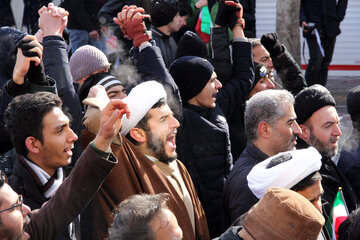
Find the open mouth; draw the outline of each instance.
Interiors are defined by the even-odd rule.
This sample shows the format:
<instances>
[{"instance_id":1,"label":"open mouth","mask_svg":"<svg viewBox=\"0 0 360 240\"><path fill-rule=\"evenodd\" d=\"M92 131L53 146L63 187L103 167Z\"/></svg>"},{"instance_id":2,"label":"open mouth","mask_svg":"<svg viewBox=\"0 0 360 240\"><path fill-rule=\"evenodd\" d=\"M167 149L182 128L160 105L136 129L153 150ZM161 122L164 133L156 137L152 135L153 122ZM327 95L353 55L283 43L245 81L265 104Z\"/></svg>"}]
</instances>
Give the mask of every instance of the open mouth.
<instances>
[{"instance_id":1,"label":"open mouth","mask_svg":"<svg viewBox=\"0 0 360 240\"><path fill-rule=\"evenodd\" d=\"M176 135L172 135L168 137L167 140L167 144L170 148L174 150L176 149L175 136Z\"/></svg>"},{"instance_id":2,"label":"open mouth","mask_svg":"<svg viewBox=\"0 0 360 240\"><path fill-rule=\"evenodd\" d=\"M73 150L73 146L70 148L68 148L64 150L64 153L70 157L73 155L72 148Z\"/></svg>"}]
</instances>

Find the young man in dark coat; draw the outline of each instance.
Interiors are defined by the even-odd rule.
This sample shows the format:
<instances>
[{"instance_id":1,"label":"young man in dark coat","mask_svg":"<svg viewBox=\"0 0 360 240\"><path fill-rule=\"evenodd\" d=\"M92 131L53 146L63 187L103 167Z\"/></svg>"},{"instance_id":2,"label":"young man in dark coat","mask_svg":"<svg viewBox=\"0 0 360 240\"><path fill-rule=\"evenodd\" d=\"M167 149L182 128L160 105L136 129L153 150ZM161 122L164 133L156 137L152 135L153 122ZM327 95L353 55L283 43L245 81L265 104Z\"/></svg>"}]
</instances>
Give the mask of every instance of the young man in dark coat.
<instances>
[{"instance_id":1,"label":"young man in dark coat","mask_svg":"<svg viewBox=\"0 0 360 240\"><path fill-rule=\"evenodd\" d=\"M341 135L341 131L339 127L340 120L335 107L336 104L334 99L330 92L323 86L316 84L303 90L296 95L295 102L295 109L302 132L299 136L302 141L299 141L298 147L301 148L309 146L313 146L319 151L322 156L322 166L319 172L322 176L322 183L324 190L323 201L324 199L323 212L325 219L329 216L332 205L339 188L340 186L342 189L349 213L356 208L360 202L348 181L345 177L339 170L331 158L338 152L338 141Z\"/></svg>"},{"instance_id":2,"label":"young man in dark coat","mask_svg":"<svg viewBox=\"0 0 360 240\"><path fill-rule=\"evenodd\" d=\"M150 13L152 22L151 27L152 36L155 41L157 46L160 48L166 67L169 67L175 58L176 53L177 45L175 41L171 35L174 32L178 32L182 25L181 18L179 14L179 4L174 0L151 0L150 7Z\"/></svg>"},{"instance_id":3,"label":"young man in dark coat","mask_svg":"<svg viewBox=\"0 0 360 240\"><path fill-rule=\"evenodd\" d=\"M105 108L101 115L101 123L99 132L93 142L87 148L82 155L72 173L60 187L53 197L39 210L30 211L30 208L23 203L23 199L5 182L2 172L0 180L0 239L55 239L69 224L87 205L99 188L106 177L118 161L111 153L110 148L111 141L114 135L118 133L121 124L119 121L123 114L129 116L130 113L126 105L120 100L112 100ZM16 97L11 104L14 107L26 100L32 98L31 94ZM49 95L54 95L50 93L37 94L36 98L40 99L44 96Z\"/></svg>"},{"instance_id":4,"label":"young man in dark coat","mask_svg":"<svg viewBox=\"0 0 360 240\"><path fill-rule=\"evenodd\" d=\"M183 114L177 140L179 158L185 165L189 171L200 199L204 207L209 226L211 237L217 237L221 232L220 226L221 206L221 197L225 181L232 167L232 160L228 126L227 122L234 116L238 105L244 103L254 81L251 45L244 38L243 25L239 23L234 25L233 32L234 36L233 51L234 66L232 79L223 87L218 79L213 67L209 61L200 57L188 56L181 57L174 61L169 70L179 88L183 104ZM238 11L242 10L240 5Z\"/></svg>"}]
</instances>

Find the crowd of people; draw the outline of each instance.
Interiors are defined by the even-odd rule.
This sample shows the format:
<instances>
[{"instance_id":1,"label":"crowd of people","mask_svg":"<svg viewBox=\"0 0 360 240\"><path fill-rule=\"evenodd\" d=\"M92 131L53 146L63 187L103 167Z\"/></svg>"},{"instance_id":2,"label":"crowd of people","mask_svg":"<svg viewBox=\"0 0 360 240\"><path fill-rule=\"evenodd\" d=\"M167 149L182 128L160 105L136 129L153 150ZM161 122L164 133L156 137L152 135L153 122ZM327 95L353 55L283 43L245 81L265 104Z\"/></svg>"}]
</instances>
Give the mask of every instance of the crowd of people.
<instances>
[{"instance_id":1,"label":"crowd of people","mask_svg":"<svg viewBox=\"0 0 360 240\"><path fill-rule=\"evenodd\" d=\"M244 13L254 12L255 5L248 1L243 5L236 0L214 2L201 0L190 3L173 0L155 0L124 4L110 0L100 9L94 7L94 3L87 5L98 18L86 19L78 1L65 1L60 7L51 3L38 9L38 31L34 36L10 27L0 27L0 41L8 56L0 65L0 189L0 239L169 239L173 240L242 239L246 240L265 239L359 239L360 178L357 173L359 163L360 89L355 87L348 93L347 103L354 130L347 147L341 153L338 165L331 159L338 153L338 143L341 133L335 99L326 88L327 66L331 60L328 54L322 55L321 72L310 65L305 76L276 33L265 33L260 39L255 38L254 19ZM320 20L324 18L322 11L307 17L307 12L323 5L315 1L302 0L300 22L305 34L331 38L334 46L337 32L331 35ZM121 60L121 71L112 65L101 43L101 23L109 22L119 30L118 41L125 58ZM183 28L194 29L186 23L201 7L213 5L214 22L207 45L195 31L178 31ZM349 216L333 225L324 224L333 219L332 209L340 190ZM344 18L347 0L331 1L337 10L338 23ZM309 47L314 48L315 42L308 36ZM64 36L68 30L71 50ZM317 23L312 31L310 21ZM315 72L323 77L314 77Z\"/></svg>"}]
</instances>

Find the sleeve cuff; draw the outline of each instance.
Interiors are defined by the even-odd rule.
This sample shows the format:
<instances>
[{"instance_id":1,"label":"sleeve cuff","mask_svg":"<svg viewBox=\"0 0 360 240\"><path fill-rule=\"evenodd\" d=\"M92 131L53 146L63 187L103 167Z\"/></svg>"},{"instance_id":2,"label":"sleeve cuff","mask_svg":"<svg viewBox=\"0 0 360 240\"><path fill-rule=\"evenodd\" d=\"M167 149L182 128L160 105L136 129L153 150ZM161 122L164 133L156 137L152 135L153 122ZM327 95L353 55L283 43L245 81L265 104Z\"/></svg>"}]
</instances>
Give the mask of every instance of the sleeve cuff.
<instances>
[{"instance_id":1,"label":"sleeve cuff","mask_svg":"<svg viewBox=\"0 0 360 240\"><path fill-rule=\"evenodd\" d=\"M98 155L107 160L109 160L109 159L112 154L111 150L111 148L109 152L106 152L99 149L95 146L94 142L93 140L90 144L92 148Z\"/></svg>"},{"instance_id":2,"label":"sleeve cuff","mask_svg":"<svg viewBox=\"0 0 360 240\"><path fill-rule=\"evenodd\" d=\"M236 42L248 42L248 40L245 36L244 38L233 38L233 41Z\"/></svg>"}]
</instances>

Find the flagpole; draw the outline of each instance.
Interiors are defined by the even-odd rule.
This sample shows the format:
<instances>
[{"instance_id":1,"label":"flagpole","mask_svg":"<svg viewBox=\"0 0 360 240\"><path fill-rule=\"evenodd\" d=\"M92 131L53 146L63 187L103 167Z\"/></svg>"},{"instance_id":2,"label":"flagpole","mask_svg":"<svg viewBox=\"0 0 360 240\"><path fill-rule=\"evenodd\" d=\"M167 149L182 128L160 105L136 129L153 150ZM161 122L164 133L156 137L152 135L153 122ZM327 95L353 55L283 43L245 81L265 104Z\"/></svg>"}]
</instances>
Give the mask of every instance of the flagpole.
<instances>
[{"instance_id":1,"label":"flagpole","mask_svg":"<svg viewBox=\"0 0 360 240\"><path fill-rule=\"evenodd\" d=\"M346 202L345 201L344 196L342 191L342 187L339 187L338 189L340 192L341 198L343 202L344 203L346 203L344 205L347 215L349 215L349 213Z\"/></svg>"}]
</instances>

